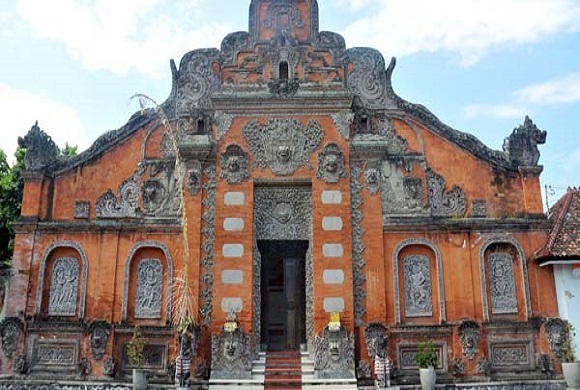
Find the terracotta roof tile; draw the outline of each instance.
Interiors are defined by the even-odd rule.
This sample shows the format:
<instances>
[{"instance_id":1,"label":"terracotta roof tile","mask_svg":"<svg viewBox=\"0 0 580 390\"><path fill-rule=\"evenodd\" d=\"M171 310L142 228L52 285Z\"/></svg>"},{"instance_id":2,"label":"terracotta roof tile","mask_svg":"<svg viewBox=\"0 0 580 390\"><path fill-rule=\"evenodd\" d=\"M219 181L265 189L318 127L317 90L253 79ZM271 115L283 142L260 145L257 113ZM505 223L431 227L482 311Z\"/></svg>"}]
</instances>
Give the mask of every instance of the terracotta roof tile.
<instances>
[{"instance_id":1,"label":"terracotta roof tile","mask_svg":"<svg viewBox=\"0 0 580 390\"><path fill-rule=\"evenodd\" d=\"M580 190L575 188L569 188L566 194L552 207L548 220L551 226L551 232L548 240L542 251L543 256L563 257L576 256L580 256Z\"/></svg>"}]
</instances>

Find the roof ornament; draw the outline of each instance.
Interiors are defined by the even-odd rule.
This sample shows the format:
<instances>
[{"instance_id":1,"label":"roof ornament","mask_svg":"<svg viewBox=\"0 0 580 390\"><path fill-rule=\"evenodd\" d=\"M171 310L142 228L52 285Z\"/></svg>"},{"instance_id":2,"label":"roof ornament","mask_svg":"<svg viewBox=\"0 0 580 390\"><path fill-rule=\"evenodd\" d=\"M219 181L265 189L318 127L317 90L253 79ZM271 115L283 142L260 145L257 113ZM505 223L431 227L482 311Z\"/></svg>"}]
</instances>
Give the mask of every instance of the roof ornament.
<instances>
[{"instance_id":1,"label":"roof ornament","mask_svg":"<svg viewBox=\"0 0 580 390\"><path fill-rule=\"evenodd\" d=\"M530 167L537 166L540 157L540 153L537 146L539 144L544 144L546 141L547 132L538 128L528 116L526 116L523 124L513 130L512 134L504 140L503 149L507 154L510 164L514 167Z\"/></svg>"}]
</instances>

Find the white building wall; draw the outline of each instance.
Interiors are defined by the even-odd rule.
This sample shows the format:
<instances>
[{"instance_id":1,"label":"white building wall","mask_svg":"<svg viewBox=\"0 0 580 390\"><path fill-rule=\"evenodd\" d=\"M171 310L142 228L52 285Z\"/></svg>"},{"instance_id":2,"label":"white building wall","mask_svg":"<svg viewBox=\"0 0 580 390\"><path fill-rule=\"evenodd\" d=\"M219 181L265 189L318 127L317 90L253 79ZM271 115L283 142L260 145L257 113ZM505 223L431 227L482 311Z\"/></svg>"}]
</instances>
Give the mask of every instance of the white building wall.
<instances>
[{"instance_id":1,"label":"white building wall","mask_svg":"<svg viewBox=\"0 0 580 390\"><path fill-rule=\"evenodd\" d=\"M575 342L577 355L580 355L580 267L573 268L572 264L553 264L559 312L561 318L570 321L576 330Z\"/></svg>"}]
</instances>

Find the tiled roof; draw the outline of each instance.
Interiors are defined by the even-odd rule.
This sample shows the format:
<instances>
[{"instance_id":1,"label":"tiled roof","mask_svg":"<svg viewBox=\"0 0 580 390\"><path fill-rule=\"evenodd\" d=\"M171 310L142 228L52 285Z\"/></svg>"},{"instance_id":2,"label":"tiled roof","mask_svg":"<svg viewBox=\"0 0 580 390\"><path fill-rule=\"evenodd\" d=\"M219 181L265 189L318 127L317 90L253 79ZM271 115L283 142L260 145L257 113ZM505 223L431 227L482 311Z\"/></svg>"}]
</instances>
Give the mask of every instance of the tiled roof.
<instances>
[{"instance_id":1,"label":"tiled roof","mask_svg":"<svg viewBox=\"0 0 580 390\"><path fill-rule=\"evenodd\" d=\"M561 257L580 256L580 189L574 188L569 188L567 192L552 208L548 217L548 220L551 226L551 231L547 242L541 250L539 257Z\"/></svg>"}]
</instances>

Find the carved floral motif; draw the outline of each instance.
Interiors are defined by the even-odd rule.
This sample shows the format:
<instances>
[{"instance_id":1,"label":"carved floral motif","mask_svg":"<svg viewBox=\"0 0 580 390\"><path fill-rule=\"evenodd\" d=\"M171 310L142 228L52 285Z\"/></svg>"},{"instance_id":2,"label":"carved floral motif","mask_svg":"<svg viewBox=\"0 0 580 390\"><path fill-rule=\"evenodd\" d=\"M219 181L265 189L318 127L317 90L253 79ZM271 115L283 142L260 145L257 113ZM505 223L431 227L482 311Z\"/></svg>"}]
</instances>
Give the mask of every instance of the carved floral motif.
<instances>
[{"instance_id":1,"label":"carved floral motif","mask_svg":"<svg viewBox=\"0 0 580 390\"><path fill-rule=\"evenodd\" d=\"M491 310L493 314L517 313L518 309L515 280L514 277L514 260L511 254L503 252L495 252L489 254L488 262L489 287L491 299Z\"/></svg>"},{"instance_id":2,"label":"carved floral motif","mask_svg":"<svg viewBox=\"0 0 580 390\"><path fill-rule=\"evenodd\" d=\"M449 191L445 193L445 181L443 177L428 168L426 172L428 192L428 199L432 215L448 217L453 216L462 216L465 214L467 206L467 201L463 191L460 187L455 186Z\"/></svg>"},{"instance_id":3,"label":"carved floral motif","mask_svg":"<svg viewBox=\"0 0 580 390\"><path fill-rule=\"evenodd\" d=\"M22 320L16 317L6 317L0 324L0 337L2 344L2 350L5 356L11 359L16 351L22 335L24 326Z\"/></svg>"},{"instance_id":4,"label":"carved floral motif","mask_svg":"<svg viewBox=\"0 0 580 390\"><path fill-rule=\"evenodd\" d=\"M370 323L365 329L365 338L368 355L374 359L377 356L381 358L386 358L388 354L387 347L387 330L385 326L379 323Z\"/></svg>"},{"instance_id":5,"label":"carved floral motif","mask_svg":"<svg viewBox=\"0 0 580 390\"><path fill-rule=\"evenodd\" d=\"M550 348L555 357L560 359L564 356L565 346L566 341L569 336L568 333L566 323L565 321L559 318L547 318L543 325L546 337L548 340Z\"/></svg>"},{"instance_id":6,"label":"carved floral motif","mask_svg":"<svg viewBox=\"0 0 580 390\"><path fill-rule=\"evenodd\" d=\"M89 218L90 202L88 201L75 201L74 210L74 218L77 219L85 219Z\"/></svg>"},{"instance_id":7,"label":"carved floral motif","mask_svg":"<svg viewBox=\"0 0 580 390\"><path fill-rule=\"evenodd\" d=\"M110 333L110 324L105 321L95 321L90 324L88 329L90 337L91 352L93 356L96 360L100 360L104 354Z\"/></svg>"}]
</instances>

